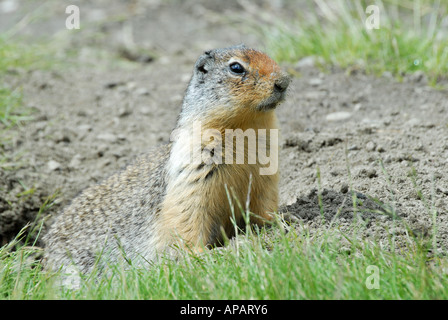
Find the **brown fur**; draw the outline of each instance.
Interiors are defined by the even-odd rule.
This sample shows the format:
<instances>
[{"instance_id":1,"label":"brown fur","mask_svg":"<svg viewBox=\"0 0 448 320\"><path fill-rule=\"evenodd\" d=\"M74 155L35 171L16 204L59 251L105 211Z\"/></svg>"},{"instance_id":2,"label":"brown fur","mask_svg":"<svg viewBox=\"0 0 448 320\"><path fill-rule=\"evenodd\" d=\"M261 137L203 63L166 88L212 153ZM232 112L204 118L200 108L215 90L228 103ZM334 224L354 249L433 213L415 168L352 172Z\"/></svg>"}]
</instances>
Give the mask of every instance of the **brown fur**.
<instances>
[{"instance_id":1,"label":"brown fur","mask_svg":"<svg viewBox=\"0 0 448 320\"><path fill-rule=\"evenodd\" d=\"M220 238L222 229L228 237L232 235L233 227L230 219L233 211L236 221L241 221L241 210L237 202L245 209L246 199L250 196L249 206L250 212L256 214L251 216L251 221L260 225L272 219L272 214L278 210L278 174L263 176L259 174L260 163L247 164L247 144L245 144L245 164L219 165L214 165L199 172L193 164L189 165L185 170L189 173L188 178L168 193L163 203L159 230L165 239L169 239L173 234L180 237L190 245L199 248L206 245L215 243ZM249 128L256 129L277 129L276 117L273 111L258 115L253 115L253 119L245 118L245 123L241 123L239 118L236 123L222 122L219 117L215 119L208 119L203 129L217 129L224 133L224 129L235 128L240 128L244 131ZM205 178L211 171L213 172L210 178ZM249 190L249 179L251 179L251 187ZM230 202L233 202L233 208L231 208ZM225 142L225 137L223 133L223 142ZM161 240L160 244L167 243ZM188 208L195 208L193 211ZM225 123L226 127L221 126Z\"/></svg>"}]
</instances>

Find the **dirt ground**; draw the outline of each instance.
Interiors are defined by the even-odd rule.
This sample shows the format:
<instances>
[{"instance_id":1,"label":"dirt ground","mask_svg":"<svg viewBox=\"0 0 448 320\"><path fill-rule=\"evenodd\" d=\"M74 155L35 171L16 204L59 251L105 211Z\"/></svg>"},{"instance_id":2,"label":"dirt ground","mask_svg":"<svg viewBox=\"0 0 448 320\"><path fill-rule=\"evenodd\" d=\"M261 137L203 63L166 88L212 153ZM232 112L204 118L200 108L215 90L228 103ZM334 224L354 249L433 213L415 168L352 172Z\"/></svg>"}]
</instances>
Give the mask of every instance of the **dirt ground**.
<instances>
[{"instance_id":1,"label":"dirt ground","mask_svg":"<svg viewBox=\"0 0 448 320\"><path fill-rule=\"evenodd\" d=\"M181 106L181 101L195 61L204 50L241 43L264 50L263 36L258 32L256 19L241 5L244 1L199 1L194 5L171 1L73 1L81 10L81 31L67 30L65 26L65 3L53 1L43 3L9 1L14 7L0 7L0 32L7 31L29 14L29 21L21 25L17 35L60 41L58 52L70 65L57 70L11 70L4 81L12 88L22 87L25 106L32 108L34 120L8 131L11 142L4 145L1 151L9 161L21 165L8 170L0 166L0 244L8 242L28 221L33 221L46 197L57 194L56 205L45 211L45 215L54 215L85 187L98 182L118 170L139 154L160 143L167 142ZM436 212L437 247L446 252L448 237L448 92L431 88L422 74L409 75L399 82L386 74L381 77L366 75L361 71L332 70L328 72L320 71L309 58L284 67L295 75L286 102L277 109L282 135L280 158L281 167L280 198L282 211L288 211L299 217L310 231L322 229L321 207L327 224L331 220L343 230L351 225L355 211L366 224L359 236L372 238L387 246L389 235L405 236L410 230L416 235L430 239L434 229L432 212ZM282 5L282 1L260 1L251 7L286 21L291 17L291 8ZM34 188L35 192L18 197L26 188ZM398 224L387 213L397 212ZM355 209L352 189L357 199ZM323 203L319 207L319 193Z\"/></svg>"}]
</instances>

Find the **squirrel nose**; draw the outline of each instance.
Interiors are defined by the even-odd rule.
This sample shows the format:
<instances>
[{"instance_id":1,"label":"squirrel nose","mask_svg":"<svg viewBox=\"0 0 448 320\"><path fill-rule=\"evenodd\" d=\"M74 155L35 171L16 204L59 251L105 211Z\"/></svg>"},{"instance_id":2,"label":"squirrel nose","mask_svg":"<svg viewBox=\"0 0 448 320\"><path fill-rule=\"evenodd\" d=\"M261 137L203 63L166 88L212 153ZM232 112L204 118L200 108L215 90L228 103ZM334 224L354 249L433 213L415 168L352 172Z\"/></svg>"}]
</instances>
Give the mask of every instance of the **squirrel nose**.
<instances>
[{"instance_id":1,"label":"squirrel nose","mask_svg":"<svg viewBox=\"0 0 448 320\"><path fill-rule=\"evenodd\" d=\"M290 78L287 76L281 76L281 77L277 79L274 83L274 90L281 93L285 91L288 87L290 82Z\"/></svg>"}]
</instances>

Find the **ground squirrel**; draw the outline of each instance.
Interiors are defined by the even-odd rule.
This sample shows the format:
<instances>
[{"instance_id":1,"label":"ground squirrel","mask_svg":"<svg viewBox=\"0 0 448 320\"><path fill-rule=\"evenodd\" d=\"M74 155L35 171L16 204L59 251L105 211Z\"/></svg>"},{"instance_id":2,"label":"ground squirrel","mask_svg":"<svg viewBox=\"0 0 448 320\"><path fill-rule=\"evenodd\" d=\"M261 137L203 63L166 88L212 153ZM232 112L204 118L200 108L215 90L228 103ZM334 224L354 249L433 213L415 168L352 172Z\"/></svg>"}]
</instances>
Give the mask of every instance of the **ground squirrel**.
<instances>
[{"instance_id":1,"label":"ground squirrel","mask_svg":"<svg viewBox=\"0 0 448 320\"><path fill-rule=\"evenodd\" d=\"M256 155L255 161L250 161L249 144L244 144L244 163L228 163L227 155L218 143L226 142L226 130L230 129L255 132L259 144L266 140L266 151L272 155L278 153L278 141L268 141L271 133L278 128L274 109L284 98L290 79L271 58L261 52L241 45L232 47L207 51L197 59L192 77L185 94L182 107L173 136L173 141L166 145L156 148L136 160L122 171L110 177L98 185L86 189L56 218L45 238L44 264L49 268L56 269L62 266L75 265L80 272L90 272L97 260L98 254L109 262L116 262L124 257L133 261L152 261L180 239L186 247L199 249L221 242L224 233L231 237L233 229L232 218L239 222L243 219L237 200L244 206L247 200L251 214L251 222L262 225L264 221L273 219L272 213L278 210L278 172L260 175L260 169L267 166ZM202 155L209 154L210 159L196 159L191 151L193 141L192 132L194 124L199 124L203 133L212 128L215 136L207 141L201 141L198 152ZM237 142L232 147L233 156L237 157ZM267 132L267 136L263 136L258 132Z\"/></svg>"}]
</instances>

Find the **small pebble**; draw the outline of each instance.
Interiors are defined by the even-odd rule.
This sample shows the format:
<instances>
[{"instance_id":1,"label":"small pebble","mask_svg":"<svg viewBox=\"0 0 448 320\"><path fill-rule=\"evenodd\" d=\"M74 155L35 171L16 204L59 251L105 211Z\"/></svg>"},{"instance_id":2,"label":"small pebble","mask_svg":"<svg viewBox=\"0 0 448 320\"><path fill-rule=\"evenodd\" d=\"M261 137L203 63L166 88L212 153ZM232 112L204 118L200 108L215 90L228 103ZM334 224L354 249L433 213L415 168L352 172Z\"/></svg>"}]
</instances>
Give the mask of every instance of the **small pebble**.
<instances>
[{"instance_id":1,"label":"small pebble","mask_svg":"<svg viewBox=\"0 0 448 320\"><path fill-rule=\"evenodd\" d=\"M376 147L376 145L373 141L369 141L366 145L366 147L365 145L367 151L374 151Z\"/></svg>"},{"instance_id":2,"label":"small pebble","mask_svg":"<svg viewBox=\"0 0 448 320\"><path fill-rule=\"evenodd\" d=\"M82 155L78 154L76 154L71 160L69 164L69 168L74 169L76 169L80 167L84 158Z\"/></svg>"},{"instance_id":3,"label":"small pebble","mask_svg":"<svg viewBox=\"0 0 448 320\"><path fill-rule=\"evenodd\" d=\"M377 176L377 174L376 170L372 168L373 169L368 169L366 173L367 177L369 178L373 178Z\"/></svg>"},{"instance_id":4,"label":"small pebble","mask_svg":"<svg viewBox=\"0 0 448 320\"><path fill-rule=\"evenodd\" d=\"M327 113L326 120L327 121L331 122L336 121L341 121L349 119L352 115L352 112L342 111L340 112L336 112L328 114Z\"/></svg>"},{"instance_id":5,"label":"small pebble","mask_svg":"<svg viewBox=\"0 0 448 320\"><path fill-rule=\"evenodd\" d=\"M48 161L47 166L48 170L51 171L55 171L61 169L61 164L58 162L53 160L49 160L51 161Z\"/></svg>"},{"instance_id":6,"label":"small pebble","mask_svg":"<svg viewBox=\"0 0 448 320\"><path fill-rule=\"evenodd\" d=\"M141 88L143 87L136 89L135 92L136 95L145 96L149 95L149 91L145 88Z\"/></svg>"},{"instance_id":7,"label":"small pebble","mask_svg":"<svg viewBox=\"0 0 448 320\"><path fill-rule=\"evenodd\" d=\"M309 56L301 59L296 63L295 67L300 68L311 68L315 66L315 57L311 56Z\"/></svg>"},{"instance_id":8,"label":"small pebble","mask_svg":"<svg viewBox=\"0 0 448 320\"><path fill-rule=\"evenodd\" d=\"M117 140L117 136L111 133L110 133L104 132L106 133L102 133L98 134L97 139L112 143L115 143Z\"/></svg>"},{"instance_id":9,"label":"small pebble","mask_svg":"<svg viewBox=\"0 0 448 320\"><path fill-rule=\"evenodd\" d=\"M125 117L131 114L132 112L132 108L128 105L130 104L125 104L127 105L121 106L118 110L118 116L121 117Z\"/></svg>"},{"instance_id":10,"label":"small pebble","mask_svg":"<svg viewBox=\"0 0 448 320\"><path fill-rule=\"evenodd\" d=\"M378 145L376 148L377 151L381 153L386 151L384 147L382 145Z\"/></svg>"},{"instance_id":11,"label":"small pebble","mask_svg":"<svg viewBox=\"0 0 448 320\"><path fill-rule=\"evenodd\" d=\"M321 85L323 81L321 79L317 78L314 78L309 80L309 84L312 86L317 86Z\"/></svg>"}]
</instances>

